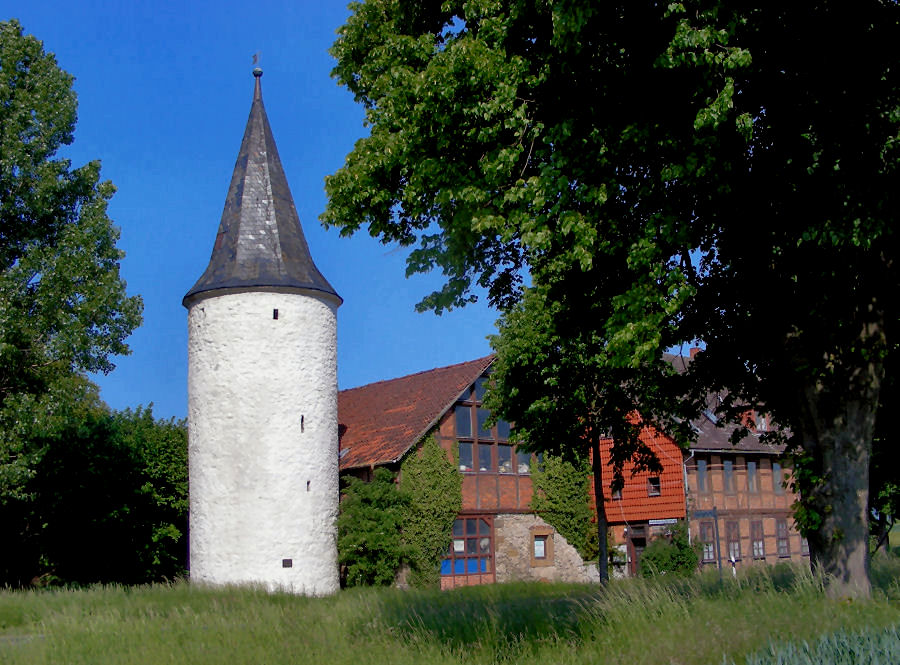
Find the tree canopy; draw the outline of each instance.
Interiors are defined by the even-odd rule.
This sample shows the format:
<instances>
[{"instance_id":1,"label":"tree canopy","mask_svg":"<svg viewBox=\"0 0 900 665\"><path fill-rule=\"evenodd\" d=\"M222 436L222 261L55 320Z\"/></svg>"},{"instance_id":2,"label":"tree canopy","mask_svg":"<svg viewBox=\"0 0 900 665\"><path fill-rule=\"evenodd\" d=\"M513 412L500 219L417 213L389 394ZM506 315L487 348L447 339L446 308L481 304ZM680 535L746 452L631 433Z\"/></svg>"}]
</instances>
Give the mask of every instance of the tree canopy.
<instances>
[{"instance_id":1,"label":"tree canopy","mask_svg":"<svg viewBox=\"0 0 900 665\"><path fill-rule=\"evenodd\" d=\"M6 541L15 544L0 551L0 584L7 586L106 583L138 584L172 579L185 573L187 561L188 480L187 433L184 421L155 419L151 407L112 413L100 399L96 385L76 375L68 381L68 392L55 414L56 427L25 443L34 453L32 472L16 497L6 496L0 503L0 517Z\"/></svg>"},{"instance_id":2,"label":"tree canopy","mask_svg":"<svg viewBox=\"0 0 900 665\"><path fill-rule=\"evenodd\" d=\"M142 299L127 295L119 270L118 231L107 215L107 204L115 189L110 182L100 180L100 163L95 161L74 169L69 161L56 155L62 147L72 142L76 119L76 96L72 88L73 77L59 68L53 55L34 36L24 35L18 21L0 21L0 502L18 495L34 470L36 451L27 449L26 442L45 436L55 425L74 372L109 372L113 367L112 356L129 352L124 340L141 322Z\"/></svg>"},{"instance_id":3,"label":"tree canopy","mask_svg":"<svg viewBox=\"0 0 900 665\"><path fill-rule=\"evenodd\" d=\"M765 411L784 427L797 451L796 479L803 498L797 517L809 540L813 560L834 577L832 588L842 594L868 593L866 527L869 457L887 361L897 353L898 287L895 230L900 192L900 73L893 44L900 42L900 6L894 1L787 3L767 9L730 1L596 3L589 0L489 0L404 2L374 0L355 4L331 51L338 60L333 74L365 106L370 135L357 142L345 165L325 182L330 201L321 219L349 234L363 227L384 242L409 247L408 273L440 269L447 278L443 289L425 297L419 307L439 312L473 300L475 286L485 287L491 303L507 310L520 301L525 267L567 339L579 340L578 352L591 359L600 393L620 391L622 369L638 377L626 393L645 420L676 429L686 409L700 410L710 392L722 394L721 421L736 421L747 407ZM685 373L675 373L662 357L665 348L698 341L706 347Z\"/></svg>"}]
</instances>

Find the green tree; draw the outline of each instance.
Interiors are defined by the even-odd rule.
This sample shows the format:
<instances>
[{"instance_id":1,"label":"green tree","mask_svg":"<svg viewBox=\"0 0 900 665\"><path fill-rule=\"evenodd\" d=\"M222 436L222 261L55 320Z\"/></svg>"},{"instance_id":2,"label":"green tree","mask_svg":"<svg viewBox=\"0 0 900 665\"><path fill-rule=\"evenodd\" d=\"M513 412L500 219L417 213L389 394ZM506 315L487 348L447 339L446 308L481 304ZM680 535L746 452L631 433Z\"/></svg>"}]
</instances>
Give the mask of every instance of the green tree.
<instances>
[{"instance_id":1,"label":"green tree","mask_svg":"<svg viewBox=\"0 0 900 665\"><path fill-rule=\"evenodd\" d=\"M128 490L133 493L137 510L130 518L140 525L140 537L131 545L137 553L139 570L144 582L171 580L186 573L188 553L188 461L186 421L172 418L165 420L153 417L152 404L145 408L141 407L113 412L110 419L111 437L113 443L129 452L138 473L137 483Z\"/></svg>"},{"instance_id":2,"label":"green tree","mask_svg":"<svg viewBox=\"0 0 900 665\"><path fill-rule=\"evenodd\" d=\"M352 477L347 478L347 486L342 494L338 524L338 554L345 586L388 585L393 583L397 572L406 555L401 533L405 508L409 500L396 486L393 472L381 467L375 470L372 480L368 482Z\"/></svg>"},{"instance_id":3,"label":"green tree","mask_svg":"<svg viewBox=\"0 0 900 665\"><path fill-rule=\"evenodd\" d=\"M640 439L641 421L634 417L636 392L642 394L646 382L640 381L645 371L604 365L604 340L601 332L583 324L585 315L590 320L590 309L574 314L564 301L547 298L546 289L536 287L526 291L521 301L506 312L498 322L499 335L490 338L497 355L486 405L494 412L502 413L516 423L516 435L532 451L585 460L590 457L597 512L596 534L600 552L607 552L607 521L603 497L607 496L607 489L621 489L624 483L623 470L625 461L634 460L636 469L660 471L661 467L652 450ZM616 443L611 450L612 478L605 478L599 442L611 436ZM601 581L608 581L608 559L602 555L597 561ZM591 307L595 309L605 306L599 297ZM648 406L653 395L645 394L642 402Z\"/></svg>"},{"instance_id":4,"label":"green tree","mask_svg":"<svg viewBox=\"0 0 900 665\"><path fill-rule=\"evenodd\" d=\"M11 462L5 465L4 492L0 494L0 521L3 525L6 540L16 545L0 549L0 585L17 587L29 584L34 580L53 574L45 552L45 537L48 524L46 513L38 503L48 501L43 495L40 483L49 479L38 473L50 449L68 438L77 424L97 423L106 411L95 384L78 375L69 375L54 381L38 402L30 395L17 395L18 416L7 429L0 432L16 444L16 452ZM78 475L69 475L68 484L82 482ZM8 405L6 414L13 411ZM5 453L12 454L8 446Z\"/></svg>"},{"instance_id":5,"label":"green tree","mask_svg":"<svg viewBox=\"0 0 900 665\"><path fill-rule=\"evenodd\" d=\"M187 560L187 435L184 422L156 420L150 407L111 413L98 397L97 387L80 377L73 381L58 418L65 421L52 432L31 442L43 450L22 496L0 504L0 516L7 539L16 545L0 550L0 584L15 586L31 584L147 583L173 578L184 573Z\"/></svg>"},{"instance_id":6,"label":"green tree","mask_svg":"<svg viewBox=\"0 0 900 665\"><path fill-rule=\"evenodd\" d=\"M20 495L39 458L39 451L28 445L30 434L22 431L24 424L38 422L38 427L52 427L53 414L61 409L59 401L74 371L108 372L114 367L110 357L129 351L124 340L141 321L141 298L127 296L118 268L123 254L116 247L118 232L107 216L107 204L115 189L110 182L99 180L100 164L95 161L74 169L68 160L57 157L58 149L72 142L76 118L76 99L71 76L59 68L54 58L35 37L24 35L20 25L15 20L0 22L0 501Z\"/></svg>"},{"instance_id":7,"label":"green tree","mask_svg":"<svg viewBox=\"0 0 900 665\"><path fill-rule=\"evenodd\" d=\"M409 500L404 509L402 528L402 537L411 569L409 581L413 587L437 587L440 582L440 563L450 544L453 524L462 506L462 476L432 435L427 436L419 449L410 453L402 463L399 488Z\"/></svg>"},{"instance_id":8,"label":"green tree","mask_svg":"<svg viewBox=\"0 0 900 665\"><path fill-rule=\"evenodd\" d=\"M749 407L769 414L788 431L804 462L797 475L802 496L798 519L808 538L813 561L832 577L830 588L838 595L868 594L867 521L869 459L885 364L898 348L892 332L898 321L895 221L898 217L897 171L900 160L900 75L892 45L900 40L900 7L893 1L786 3L765 10L726 0L694 0L680 3L511 0L425 1L372 0L357 4L334 45L335 75L365 107L370 136L359 140L344 167L326 181L329 203L322 220L348 234L364 226L381 241L411 248L407 272L443 271L447 284L419 304L438 312L473 300L475 286L486 288L490 302L506 309L521 298L521 271L527 265L544 303L558 303L567 323L560 333L584 343L596 373L597 395L619 392L620 370L633 370L637 378L625 392L643 420L688 438L682 411L706 409L706 395L719 393L719 420L737 422ZM664 349L701 340L706 350L679 375L662 360Z\"/></svg>"}]
</instances>

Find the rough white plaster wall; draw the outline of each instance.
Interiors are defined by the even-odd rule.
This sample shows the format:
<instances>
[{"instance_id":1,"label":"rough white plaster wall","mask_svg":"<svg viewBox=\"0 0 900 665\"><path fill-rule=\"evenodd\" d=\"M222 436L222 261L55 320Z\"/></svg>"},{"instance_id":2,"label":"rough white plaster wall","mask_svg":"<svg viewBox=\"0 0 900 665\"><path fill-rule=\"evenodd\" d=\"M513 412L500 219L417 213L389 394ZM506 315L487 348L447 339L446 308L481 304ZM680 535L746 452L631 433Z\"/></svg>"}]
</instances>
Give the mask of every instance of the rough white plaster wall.
<instances>
[{"instance_id":1,"label":"rough white plaster wall","mask_svg":"<svg viewBox=\"0 0 900 665\"><path fill-rule=\"evenodd\" d=\"M189 310L189 356L188 401L190 492L190 569L192 581L211 584L263 585L268 589L312 595L331 594L339 589L336 521L339 501L337 407L336 303L299 293L233 292L197 300ZM281 560L292 559L292 567L284 568Z\"/></svg>"}]
</instances>

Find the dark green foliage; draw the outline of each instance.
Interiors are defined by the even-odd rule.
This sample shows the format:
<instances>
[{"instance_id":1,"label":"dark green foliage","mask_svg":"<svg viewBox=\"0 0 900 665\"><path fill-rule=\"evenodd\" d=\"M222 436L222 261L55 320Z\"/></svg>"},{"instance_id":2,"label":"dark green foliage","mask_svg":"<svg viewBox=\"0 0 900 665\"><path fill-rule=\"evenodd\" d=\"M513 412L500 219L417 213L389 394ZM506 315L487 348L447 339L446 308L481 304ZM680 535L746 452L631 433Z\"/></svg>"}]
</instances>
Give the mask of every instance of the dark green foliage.
<instances>
[{"instance_id":1,"label":"dark green foliage","mask_svg":"<svg viewBox=\"0 0 900 665\"><path fill-rule=\"evenodd\" d=\"M129 352L124 339L141 323L141 298L127 296L118 266L124 254L116 248L118 232L107 215L107 204L115 189L111 183L100 180L100 163L95 161L74 169L68 160L55 157L60 147L72 143L76 117L76 99L70 75L60 69L36 37L23 35L21 26L15 21L0 21L0 502L22 499L40 458L41 444L35 443L58 431L73 372L112 370L112 356Z\"/></svg>"},{"instance_id":2,"label":"dark green foliage","mask_svg":"<svg viewBox=\"0 0 900 665\"><path fill-rule=\"evenodd\" d=\"M50 500L48 494L63 489L44 483L53 481L41 475L40 471L47 468L46 459L52 447L65 446L82 422L84 431L103 421L107 413L96 386L79 375L69 375L54 381L40 397L19 394L8 400L5 413L16 418L5 431L18 438L18 454L27 458L27 465L13 457L13 463L6 467L8 483L0 495L0 519L9 541L17 543L15 547L0 548L0 583L13 586L26 585L46 575L52 576L52 564L43 552L46 527L53 518L46 513ZM64 477L66 487L73 487L82 482L77 474ZM8 473L15 468L16 474Z\"/></svg>"},{"instance_id":3,"label":"dark green foliage","mask_svg":"<svg viewBox=\"0 0 900 665\"><path fill-rule=\"evenodd\" d=\"M154 418L151 406L113 413L110 424L115 442L130 453L139 472L136 502L140 510L134 517L141 527L141 537L135 544L146 582L175 578L185 572L187 561L188 513L188 462L186 421L182 420L159 420Z\"/></svg>"},{"instance_id":4,"label":"dark green foliage","mask_svg":"<svg viewBox=\"0 0 900 665\"><path fill-rule=\"evenodd\" d=\"M393 583L397 572L405 557L405 550L401 536L405 508L409 502L408 496L396 487L394 474L384 468L377 468L371 481L367 482L350 476L346 480L347 484L342 494L338 524L338 547L339 559L342 569L342 580L345 586L388 585Z\"/></svg>"},{"instance_id":5,"label":"dark green foliage","mask_svg":"<svg viewBox=\"0 0 900 665\"><path fill-rule=\"evenodd\" d=\"M101 404L92 385L82 379L82 394L70 404L68 420L55 434L38 440L42 453L22 498L8 501L0 509L7 536L17 546L0 549L0 572L2 583L14 586L32 584L144 583L172 579L184 573L187 560L187 436L184 422L154 420L151 407L110 413Z\"/></svg>"},{"instance_id":6,"label":"dark green foliage","mask_svg":"<svg viewBox=\"0 0 900 665\"><path fill-rule=\"evenodd\" d=\"M409 583L415 587L437 587L440 580L439 570L440 562L450 544L453 523L461 508L462 502L461 490L462 478L455 465L437 443L433 436L427 436L420 448L409 453L401 466L400 489L409 500L403 510L402 540L405 544L410 566Z\"/></svg>"},{"instance_id":7,"label":"dark green foliage","mask_svg":"<svg viewBox=\"0 0 900 665\"><path fill-rule=\"evenodd\" d=\"M558 456L546 455L541 469L532 468L532 481L534 489L531 504L532 510L553 527L574 547L585 562L597 558L598 548L596 528L593 522L594 514L589 503L589 492L591 480L590 464L583 460L572 462Z\"/></svg>"},{"instance_id":8,"label":"dark green foliage","mask_svg":"<svg viewBox=\"0 0 900 665\"><path fill-rule=\"evenodd\" d=\"M700 544L690 545L686 523L680 522L672 528L671 536L660 537L652 541L642 552L640 560L640 574L645 577L668 574L689 575L696 573L698 568Z\"/></svg>"},{"instance_id":9,"label":"dark green foliage","mask_svg":"<svg viewBox=\"0 0 900 665\"><path fill-rule=\"evenodd\" d=\"M886 593L887 597L894 601L900 600L900 552L895 548L894 553L883 550L877 552L872 556L871 565L871 576L873 587L883 589Z\"/></svg>"}]
</instances>

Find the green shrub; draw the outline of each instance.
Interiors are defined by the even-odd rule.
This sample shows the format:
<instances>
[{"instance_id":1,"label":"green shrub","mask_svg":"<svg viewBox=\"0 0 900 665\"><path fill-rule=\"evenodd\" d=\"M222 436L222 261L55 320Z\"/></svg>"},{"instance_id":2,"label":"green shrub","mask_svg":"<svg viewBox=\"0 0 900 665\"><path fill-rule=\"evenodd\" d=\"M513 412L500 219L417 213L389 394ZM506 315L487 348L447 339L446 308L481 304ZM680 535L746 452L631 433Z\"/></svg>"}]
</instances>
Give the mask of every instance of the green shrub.
<instances>
[{"instance_id":1,"label":"green shrub","mask_svg":"<svg viewBox=\"0 0 900 665\"><path fill-rule=\"evenodd\" d=\"M347 486L343 494L338 521L338 551L342 572L342 580L345 586L386 585L393 583L397 571L405 557L401 534L405 508L410 499L396 487L393 473L383 468L377 468L370 483L351 477L347 479Z\"/></svg>"},{"instance_id":2,"label":"green shrub","mask_svg":"<svg viewBox=\"0 0 900 665\"><path fill-rule=\"evenodd\" d=\"M671 537L662 537L652 541L641 554L640 565L640 572L642 576L649 577L660 574L673 574L688 575L696 572L699 561L699 544L691 545L688 537L686 525L682 521L672 528Z\"/></svg>"}]
</instances>

